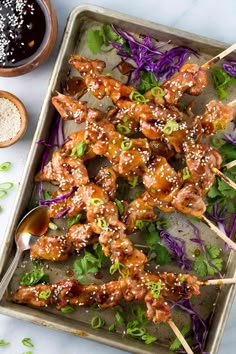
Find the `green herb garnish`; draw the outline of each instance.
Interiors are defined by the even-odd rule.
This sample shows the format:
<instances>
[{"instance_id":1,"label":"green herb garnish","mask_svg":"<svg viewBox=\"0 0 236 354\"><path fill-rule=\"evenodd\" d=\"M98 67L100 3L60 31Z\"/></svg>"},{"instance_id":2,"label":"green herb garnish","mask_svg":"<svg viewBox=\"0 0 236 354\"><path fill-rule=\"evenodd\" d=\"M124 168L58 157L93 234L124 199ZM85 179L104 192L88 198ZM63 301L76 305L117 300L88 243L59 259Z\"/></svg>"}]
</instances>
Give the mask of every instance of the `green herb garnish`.
<instances>
[{"instance_id":1,"label":"green herb garnish","mask_svg":"<svg viewBox=\"0 0 236 354\"><path fill-rule=\"evenodd\" d=\"M180 342L178 338L176 338L171 344L169 348L171 351L175 351L181 348L182 344ZM186 327L185 325L181 331L181 333L183 336L184 337L188 334L191 328L190 326L186 325Z\"/></svg>"},{"instance_id":2,"label":"green herb garnish","mask_svg":"<svg viewBox=\"0 0 236 354\"><path fill-rule=\"evenodd\" d=\"M206 251L206 255L202 250L199 255L196 256L194 263L194 271L200 276L212 275L216 274L222 270L223 264L223 260L220 256L221 251L218 247L209 245L205 245Z\"/></svg>"},{"instance_id":3,"label":"green herb garnish","mask_svg":"<svg viewBox=\"0 0 236 354\"><path fill-rule=\"evenodd\" d=\"M31 271L24 273L20 276L20 285L27 286L36 285L34 284L43 283L47 283L49 280L49 276L44 273L43 269L35 269Z\"/></svg>"},{"instance_id":4,"label":"green herb garnish","mask_svg":"<svg viewBox=\"0 0 236 354\"><path fill-rule=\"evenodd\" d=\"M0 347L11 345L9 344L11 343L4 340L0 340Z\"/></svg>"},{"instance_id":5,"label":"green herb garnish","mask_svg":"<svg viewBox=\"0 0 236 354\"><path fill-rule=\"evenodd\" d=\"M85 153L87 149L87 145L85 141L84 140L80 142L80 143L73 147L73 148L70 155L71 157L78 158L82 157Z\"/></svg>"},{"instance_id":6,"label":"green herb garnish","mask_svg":"<svg viewBox=\"0 0 236 354\"><path fill-rule=\"evenodd\" d=\"M228 89L231 84L236 85L236 78L231 77L230 75L221 68L220 67L216 67L212 69L212 75L214 86L217 92L217 97L218 95L219 100L221 100L225 99L228 95L227 89Z\"/></svg>"},{"instance_id":7,"label":"green herb garnish","mask_svg":"<svg viewBox=\"0 0 236 354\"><path fill-rule=\"evenodd\" d=\"M124 278L127 278L129 275L129 268L122 263L117 259L116 259L114 263L114 264L111 265L110 270L109 270L111 275L112 275L116 272L118 271L120 275Z\"/></svg>"},{"instance_id":8,"label":"green herb garnish","mask_svg":"<svg viewBox=\"0 0 236 354\"><path fill-rule=\"evenodd\" d=\"M61 312L67 314L72 313L76 310L75 309L74 307L70 305L67 305L63 307L60 309Z\"/></svg>"},{"instance_id":9,"label":"green herb garnish","mask_svg":"<svg viewBox=\"0 0 236 354\"><path fill-rule=\"evenodd\" d=\"M96 316L92 318L91 322L91 326L93 329L97 329L101 328L105 326L105 320L103 319L99 316Z\"/></svg>"},{"instance_id":10,"label":"green herb garnish","mask_svg":"<svg viewBox=\"0 0 236 354\"><path fill-rule=\"evenodd\" d=\"M5 172L9 170L11 166L11 162L3 162L5 163L0 164L0 172Z\"/></svg>"},{"instance_id":11,"label":"green herb garnish","mask_svg":"<svg viewBox=\"0 0 236 354\"><path fill-rule=\"evenodd\" d=\"M144 344L150 344L156 341L157 339L158 338L154 336L149 333L145 327L140 327L140 325L138 321L134 320L135 321L130 321L127 323L127 327L126 332L127 335L142 341L146 343Z\"/></svg>"},{"instance_id":12,"label":"green herb garnish","mask_svg":"<svg viewBox=\"0 0 236 354\"><path fill-rule=\"evenodd\" d=\"M23 338L22 340L22 344L25 346L33 348L34 347L34 343L33 345L31 338Z\"/></svg>"},{"instance_id":13,"label":"green herb garnish","mask_svg":"<svg viewBox=\"0 0 236 354\"><path fill-rule=\"evenodd\" d=\"M146 283L148 284L146 284L151 293L153 297L153 298L158 299L160 296L161 291L163 287L163 285L161 281L156 282L150 281L148 282Z\"/></svg>"},{"instance_id":14,"label":"green herb garnish","mask_svg":"<svg viewBox=\"0 0 236 354\"><path fill-rule=\"evenodd\" d=\"M76 224L78 224L80 220L84 218L85 214L85 213L82 212L82 213L77 214L76 216L70 217L67 218L67 227L69 228Z\"/></svg>"},{"instance_id":15,"label":"green herb garnish","mask_svg":"<svg viewBox=\"0 0 236 354\"><path fill-rule=\"evenodd\" d=\"M114 201L117 207L119 214L120 215L122 215L124 212L124 208L123 203L119 200L115 198L115 200Z\"/></svg>"},{"instance_id":16,"label":"green herb garnish","mask_svg":"<svg viewBox=\"0 0 236 354\"><path fill-rule=\"evenodd\" d=\"M153 73L152 72L142 71L140 75L140 83L138 87L138 91L143 94L144 93L157 86L158 86L158 82L155 78Z\"/></svg>"}]
</instances>

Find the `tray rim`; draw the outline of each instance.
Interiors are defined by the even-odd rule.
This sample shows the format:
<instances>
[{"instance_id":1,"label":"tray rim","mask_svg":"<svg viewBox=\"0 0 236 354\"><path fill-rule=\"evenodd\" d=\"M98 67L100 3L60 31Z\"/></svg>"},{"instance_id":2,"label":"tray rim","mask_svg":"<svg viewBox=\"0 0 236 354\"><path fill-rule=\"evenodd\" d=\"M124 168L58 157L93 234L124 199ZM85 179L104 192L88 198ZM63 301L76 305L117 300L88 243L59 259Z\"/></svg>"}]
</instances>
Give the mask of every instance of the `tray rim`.
<instances>
[{"instance_id":1,"label":"tray rim","mask_svg":"<svg viewBox=\"0 0 236 354\"><path fill-rule=\"evenodd\" d=\"M2 245L0 251L0 275L3 269L10 251L10 247L14 242L14 232L20 213L20 206L23 199L23 191L28 180L29 174L29 167L36 152L39 148L37 142L44 127L45 123L44 119L45 113L50 105L51 93L51 87L57 78L61 58L65 57L66 48L66 44L69 40L69 35L77 16L86 13L98 14L109 17L114 17L118 20L129 23L136 24L140 26L151 28L156 31L160 30L173 35L185 36L189 39L199 42L210 43L211 47L219 48L223 49L227 48L227 44L223 42L169 26L164 25L116 11L95 5L84 4L76 7L72 10L67 19L58 52L58 55L53 68L49 82L48 88L44 98L39 117L38 122L33 138L24 170L22 176L22 182L19 187L16 198L3 239ZM215 338L212 342L211 348L207 348L211 354L217 354L224 330L236 292L236 285L230 285L225 300L222 311L223 319L222 315L215 331ZM58 328L48 320L41 320L32 315L26 314L13 310L9 307L2 305L2 301L0 301L0 314L8 315L20 319L36 324L50 327L70 333L74 334L68 326L58 326ZM89 339L125 350L127 349L107 342L105 338L98 337L88 333ZM145 350L136 348L136 353L145 353ZM232 250L227 262L233 257ZM236 276L236 269L233 274Z\"/></svg>"}]
</instances>

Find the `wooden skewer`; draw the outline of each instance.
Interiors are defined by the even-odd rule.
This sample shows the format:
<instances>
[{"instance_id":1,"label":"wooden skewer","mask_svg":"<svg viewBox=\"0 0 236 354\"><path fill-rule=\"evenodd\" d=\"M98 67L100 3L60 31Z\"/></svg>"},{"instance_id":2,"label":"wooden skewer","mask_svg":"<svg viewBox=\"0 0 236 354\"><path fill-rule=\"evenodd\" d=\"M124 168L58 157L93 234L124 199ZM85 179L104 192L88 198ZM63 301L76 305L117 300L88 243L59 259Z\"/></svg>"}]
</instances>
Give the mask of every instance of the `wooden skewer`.
<instances>
[{"instance_id":1,"label":"wooden skewer","mask_svg":"<svg viewBox=\"0 0 236 354\"><path fill-rule=\"evenodd\" d=\"M229 238L220 230L209 220L203 215L201 218L202 221L214 232L231 248L235 251L236 251L236 244Z\"/></svg>"},{"instance_id":2,"label":"wooden skewer","mask_svg":"<svg viewBox=\"0 0 236 354\"><path fill-rule=\"evenodd\" d=\"M211 59L201 66L201 67L205 69L209 69L211 65L215 64L217 62L232 52L236 49L236 43L234 44L216 56Z\"/></svg>"},{"instance_id":3,"label":"wooden skewer","mask_svg":"<svg viewBox=\"0 0 236 354\"><path fill-rule=\"evenodd\" d=\"M235 166L236 166L236 160L232 161L224 165L223 168L229 169Z\"/></svg>"},{"instance_id":4,"label":"wooden skewer","mask_svg":"<svg viewBox=\"0 0 236 354\"><path fill-rule=\"evenodd\" d=\"M179 339L180 342L184 348L187 354L194 354L192 350L184 337L175 324L171 318L169 321L168 319L168 323L178 339Z\"/></svg>"},{"instance_id":5,"label":"wooden skewer","mask_svg":"<svg viewBox=\"0 0 236 354\"><path fill-rule=\"evenodd\" d=\"M225 182L231 187L236 190L236 183L231 180L231 179L224 175L221 171L214 167L213 166L212 170L214 173L224 180L224 182Z\"/></svg>"},{"instance_id":6,"label":"wooden skewer","mask_svg":"<svg viewBox=\"0 0 236 354\"><path fill-rule=\"evenodd\" d=\"M228 103L227 104L227 105L232 107L236 106L236 99L234 99L234 100Z\"/></svg>"},{"instance_id":7,"label":"wooden skewer","mask_svg":"<svg viewBox=\"0 0 236 354\"><path fill-rule=\"evenodd\" d=\"M227 278L225 279L215 279L204 281L197 281L197 283L199 286L210 285L216 285L220 286L218 285L232 284L236 284L236 278Z\"/></svg>"}]
</instances>

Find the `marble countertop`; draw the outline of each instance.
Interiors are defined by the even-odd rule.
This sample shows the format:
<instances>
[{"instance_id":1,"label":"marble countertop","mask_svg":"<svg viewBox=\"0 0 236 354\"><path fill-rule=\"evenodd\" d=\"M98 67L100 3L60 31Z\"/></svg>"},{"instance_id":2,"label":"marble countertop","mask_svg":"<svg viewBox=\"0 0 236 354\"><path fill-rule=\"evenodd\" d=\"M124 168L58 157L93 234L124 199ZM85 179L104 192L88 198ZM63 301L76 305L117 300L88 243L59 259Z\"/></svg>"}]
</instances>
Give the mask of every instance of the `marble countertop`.
<instances>
[{"instance_id":1,"label":"marble countertop","mask_svg":"<svg viewBox=\"0 0 236 354\"><path fill-rule=\"evenodd\" d=\"M87 0L86 3L101 6L142 18L215 39L231 44L235 42L235 24L236 4L234 0L217 1L213 0L164 0L147 0L143 1L131 0L127 1L117 0ZM48 84L67 17L73 8L84 3L79 0L52 0L58 16L59 24L59 34L56 47L46 63L34 71L21 77L11 78L0 78L0 90L10 91L22 99L29 114L29 124L28 129L23 139L15 145L4 149L0 149L0 163L11 160L12 166L10 171L0 176L0 182L9 181L13 182L15 187L1 203L3 210L0 214L0 223L1 227L0 242L1 247L1 238L7 225L20 181L33 136L44 97ZM93 353L100 354L118 353L122 354L123 352L106 346L52 330L43 328L11 318L0 315L0 340L4 339L12 343L7 347L0 347L0 352L5 354L18 354L26 352L28 348L22 346L21 341L23 337L30 337L35 345L32 354L82 354ZM219 354L225 353L230 354L235 352L236 340L235 334L236 328L236 301L232 308L220 348Z\"/></svg>"}]
</instances>

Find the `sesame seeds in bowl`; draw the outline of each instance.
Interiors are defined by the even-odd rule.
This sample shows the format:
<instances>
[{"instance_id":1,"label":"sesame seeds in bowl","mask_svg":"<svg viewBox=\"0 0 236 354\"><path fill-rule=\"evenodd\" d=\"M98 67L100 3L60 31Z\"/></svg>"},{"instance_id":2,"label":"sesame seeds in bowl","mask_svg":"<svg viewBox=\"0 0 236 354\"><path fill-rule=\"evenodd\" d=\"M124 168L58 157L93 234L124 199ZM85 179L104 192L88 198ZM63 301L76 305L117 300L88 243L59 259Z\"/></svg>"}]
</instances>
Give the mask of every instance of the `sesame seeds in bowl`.
<instances>
[{"instance_id":1,"label":"sesame seeds in bowl","mask_svg":"<svg viewBox=\"0 0 236 354\"><path fill-rule=\"evenodd\" d=\"M22 137L26 130L28 121L27 114L26 110L23 104L17 97L10 93L5 91L0 91L0 148L5 147L12 145L18 141Z\"/></svg>"}]
</instances>

